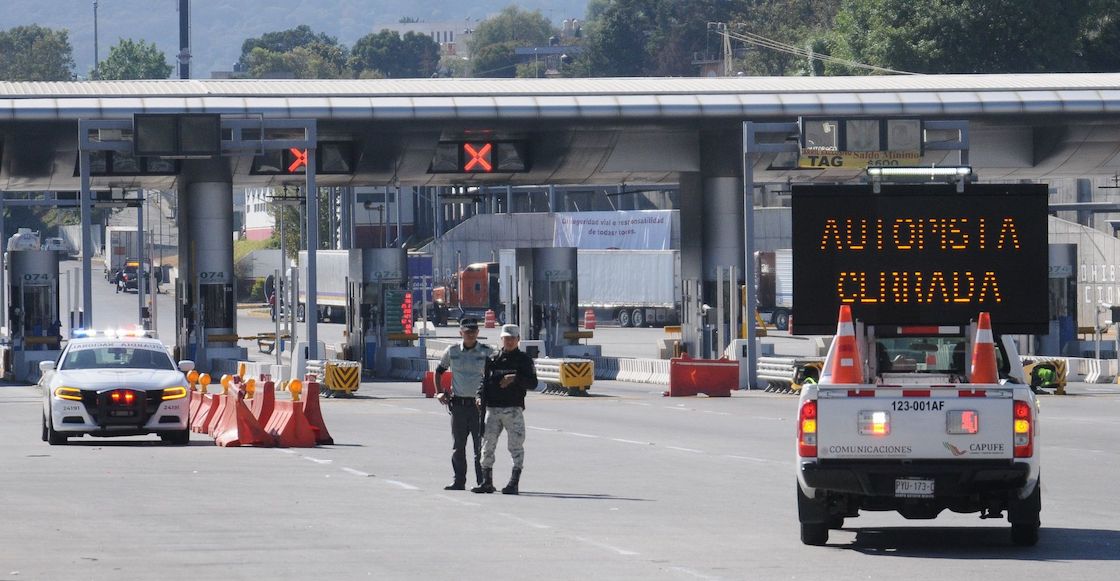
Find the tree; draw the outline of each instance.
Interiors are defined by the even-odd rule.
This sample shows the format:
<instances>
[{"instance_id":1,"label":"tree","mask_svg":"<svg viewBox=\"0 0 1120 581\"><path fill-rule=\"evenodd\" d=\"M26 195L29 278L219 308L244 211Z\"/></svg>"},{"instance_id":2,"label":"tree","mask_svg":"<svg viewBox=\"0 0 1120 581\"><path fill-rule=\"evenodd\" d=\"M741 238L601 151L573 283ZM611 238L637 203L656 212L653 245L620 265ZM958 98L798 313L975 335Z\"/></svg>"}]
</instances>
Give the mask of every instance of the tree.
<instances>
[{"instance_id":1,"label":"tree","mask_svg":"<svg viewBox=\"0 0 1120 581\"><path fill-rule=\"evenodd\" d=\"M350 52L349 66L356 76L363 77L367 71L376 71L384 78L405 78L430 77L439 70L440 46L428 36L409 31L403 37L396 31L386 29L376 33L371 33L359 39Z\"/></svg>"},{"instance_id":2,"label":"tree","mask_svg":"<svg viewBox=\"0 0 1120 581\"><path fill-rule=\"evenodd\" d=\"M16 27L6 31L0 31L0 80L11 81L68 81L73 79L74 63L67 30L58 31L34 25Z\"/></svg>"},{"instance_id":3,"label":"tree","mask_svg":"<svg viewBox=\"0 0 1120 581\"><path fill-rule=\"evenodd\" d=\"M1011 73L1072 71L1085 66L1078 52L1082 45L1081 31L1087 22L1106 16L1099 11L1110 2L1074 2L1003 0L929 0L923 3L904 0L844 0L835 22L834 55L859 62L899 70L924 73ZM853 74L852 68L827 64L826 71L833 74Z\"/></svg>"},{"instance_id":4,"label":"tree","mask_svg":"<svg viewBox=\"0 0 1120 581\"><path fill-rule=\"evenodd\" d=\"M515 51L517 47L547 46L550 38L559 33L539 11L525 11L510 5L497 15L478 24L470 41L474 75L481 77L514 77L517 72Z\"/></svg>"},{"instance_id":5,"label":"tree","mask_svg":"<svg viewBox=\"0 0 1120 581\"><path fill-rule=\"evenodd\" d=\"M258 38L251 38L244 42L240 63L250 76L256 78L291 75L296 78L341 78L350 77L347 66L348 50L339 44L336 39L325 34L316 34L306 25L300 25L294 29L267 33Z\"/></svg>"},{"instance_id":6,"label":"tree","mask_svg":"<svg viewBox=\"0 0 1120 581\"><path fill-rule=\"evenodd\" d=\"M704 52L711 38L707 22L728 22L736 14L733 10L741 4L719 0L691 0L687 2L672 0L593 0L588 9L589 18L586 39L587 62L595 76L694 76L697 70L693 62L695 54Z\"/></svg>"},{"instance_id":7,"label":"tree","mask_svg":"<svg viewBox=\"0 0 1120 581\"><path fill-rule=\"evenodd\" d=\"M95 78L109 80L158 79L167 79L174 67L167 63L165 54L156 47L155 43L147 43L142 40L135 42L130 39L122 39L119 44L111 48L108 57L96 65Z\"/></svg>"},{"instance_id":8,"label":"tree","mask_svg":"<svg viewBox=\"0 0 1120 581\"><path fill-rule=\"evenodd\" d=\"M249 56L257 47L276 53L288 53L297 47L319 44L338 46L337 39L323 33L315 34L309 25L300 25L293 29L265 33L260 38L251 38L244 41L242 47L241 63L246 65Z\"/></svg>"},{"instance_id":9,"label":"tree","mask_svg":"<svg viewBox=\"0 0 1120 581\"><path fill-rule=\"evenodd\" d=\"M827 36L840 6L838 2L820 2L813 0L756 0L744 4L730 19L729 28L732 34L752 33L781 43L823 54L829 54L830 47ZM819 59L811 62L805 57L757 45L733 40L732 45L735 50L734 70L753 76L774 76L824 74L823 65ZM719 40L718 35L713 33L711 41Z\"/></svg>"}]
</instances>

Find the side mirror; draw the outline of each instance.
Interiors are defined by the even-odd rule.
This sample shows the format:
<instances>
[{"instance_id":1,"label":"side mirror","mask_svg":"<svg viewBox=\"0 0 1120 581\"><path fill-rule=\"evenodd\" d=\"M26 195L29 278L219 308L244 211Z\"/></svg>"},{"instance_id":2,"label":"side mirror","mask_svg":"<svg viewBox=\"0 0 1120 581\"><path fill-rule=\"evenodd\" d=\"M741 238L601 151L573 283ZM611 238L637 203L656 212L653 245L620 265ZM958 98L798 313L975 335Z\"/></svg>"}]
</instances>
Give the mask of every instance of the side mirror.
<instances>
[{"instance_id":1,"label":"side mirror","mask_svg":"<svg viewBox=\"0 0 1120 581\"><path fill-rule=\"evenodd\" d=\"M178 367L181 372L186 373L191 371L195 369L195 362L188 360L183 360L178 362Z\"/></svg>"},{"instance_id":2,"label":"side mirror","mask_svg":"<svg viewBox=\"0 0 1120 581\"><path fill-rule=\"evenodd\" d=\"M55 365L56 365L54 361L39 361L39 367L40 371L44 373L55 370Z\"/></svg>"}]
</instances>

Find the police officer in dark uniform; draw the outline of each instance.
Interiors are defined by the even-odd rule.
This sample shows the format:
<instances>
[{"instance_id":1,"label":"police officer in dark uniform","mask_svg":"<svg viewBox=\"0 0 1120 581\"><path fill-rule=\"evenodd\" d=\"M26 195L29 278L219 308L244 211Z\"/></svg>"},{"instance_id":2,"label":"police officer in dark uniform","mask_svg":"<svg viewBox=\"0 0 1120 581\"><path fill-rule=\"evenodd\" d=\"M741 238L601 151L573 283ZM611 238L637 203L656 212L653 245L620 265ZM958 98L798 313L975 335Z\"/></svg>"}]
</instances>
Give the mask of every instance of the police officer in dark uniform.
<instances>
[{"instance_id":1,"label":"police officer in dark uniform","mask_svg":"<svg viewBox=\"0 0 1120 581\"><path fill-rule=\"evenodd\" d=\"M508 447L514 462L510 481L502 490L503 494L519 494L519 479L522 472L524 456L523 444L526 432L523 414L526 390L536 388L537 382L534 361L519 348L520 333L518 325L503 325L501 333L502 350L487 360L479 395L480 401L486 415L482 462L484 480L479 486L471 489L476 493L494 493L492 475L497 441L503 429L507 432Z\"/></svg>"},{"instance_id":2,"label":"police officer in dark uniform","mask_svg":"<svg viewBox=\"0 0 1120 581\"><path fill-rule=\"evenodd\" d=\"M436 386L440 386L441 375L449 369L452 373L452 387L450 392L439 391L439 401L449 408L453 438L452 462L455 481L444 490L464 490L467 472L466 447L468 436L472 437L476 482L483 482L483 474L480 462L481 439L480 410L476 400L486 360L494 352L493 348L477 341L478 331L478 320L464 317L460 322L461 343L449 347L443 354L435 373Z\"/></svg>"}]
</instances>

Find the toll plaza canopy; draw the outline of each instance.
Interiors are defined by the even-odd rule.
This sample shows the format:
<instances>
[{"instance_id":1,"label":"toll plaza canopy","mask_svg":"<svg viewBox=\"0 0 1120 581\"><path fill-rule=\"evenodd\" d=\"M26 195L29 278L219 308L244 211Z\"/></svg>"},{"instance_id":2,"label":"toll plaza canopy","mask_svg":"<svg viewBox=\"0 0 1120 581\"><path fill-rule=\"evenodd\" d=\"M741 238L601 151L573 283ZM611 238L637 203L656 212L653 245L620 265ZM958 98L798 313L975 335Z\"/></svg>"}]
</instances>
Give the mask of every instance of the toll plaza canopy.
<instances>
[{"instance_id":1,"label":"toll plaza canopy","mask_svg":"<svg viewBox=\"0 0 1120 581\"><path fill-rule=\"evenodd\" d=\"M741 121L788 122L804 117L895 117L967 121L969 128L969 162L983 179L1043 179L1050 176L1113 175L1120 151L1120 74L1035 74L1027 75L942 75L835 77L569 79L252 80L120 81L0 83L0 190L77 189L77 121L82 120L120 120L144 113L219 113L225 118L315 120L319 144L342 143L338 172L318 171L323 185L677 182L680 172L705 172L706 159L738 153ZM862 172L786 167L767 154L755 166L755 180L835 181L857 177ZM277 162L261 172L261 160L242 152L229 156L233 178L239 184L281 184L291 181ZM492 172L477 159L441 159L441 147L466 142L491 143L513 162ZM176 172L112 171L94 175L93 185L168 187ZM951 163L953 154L927 151L920 164ZM724 135L714 142L705 135Z\"/></svg>"}]
</instances>

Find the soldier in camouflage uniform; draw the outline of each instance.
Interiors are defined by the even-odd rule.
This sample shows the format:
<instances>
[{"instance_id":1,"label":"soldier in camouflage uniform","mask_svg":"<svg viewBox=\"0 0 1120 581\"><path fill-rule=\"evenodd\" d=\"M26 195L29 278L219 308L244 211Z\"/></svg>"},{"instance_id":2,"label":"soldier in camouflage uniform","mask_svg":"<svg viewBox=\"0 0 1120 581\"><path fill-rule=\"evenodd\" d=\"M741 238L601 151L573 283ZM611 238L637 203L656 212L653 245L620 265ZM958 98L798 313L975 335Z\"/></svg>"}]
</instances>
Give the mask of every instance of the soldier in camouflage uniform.
<instances>
[{"instance_id":1,"label":"soldier in camouflage uniform","mask_svg":"<svg viewBox=\"0 0 1120 581\"><path fill-rule=\"evenodd\" d=\"M523 414L526 390L536 388L537 382L534 363L527 354L519 350L520 328L515 325L504 325L501 332L502 350L488 359L483 374L479 397L486 413L482 460L484 482L471 490L476 493L494 493L492 476L497 441L503 429L507 431L507 443L514 463L510 482L502 490L502 494L519 494L519 479L522 471L524 458L523 444L526 432Z\"/></svg>"}]
</instances>

